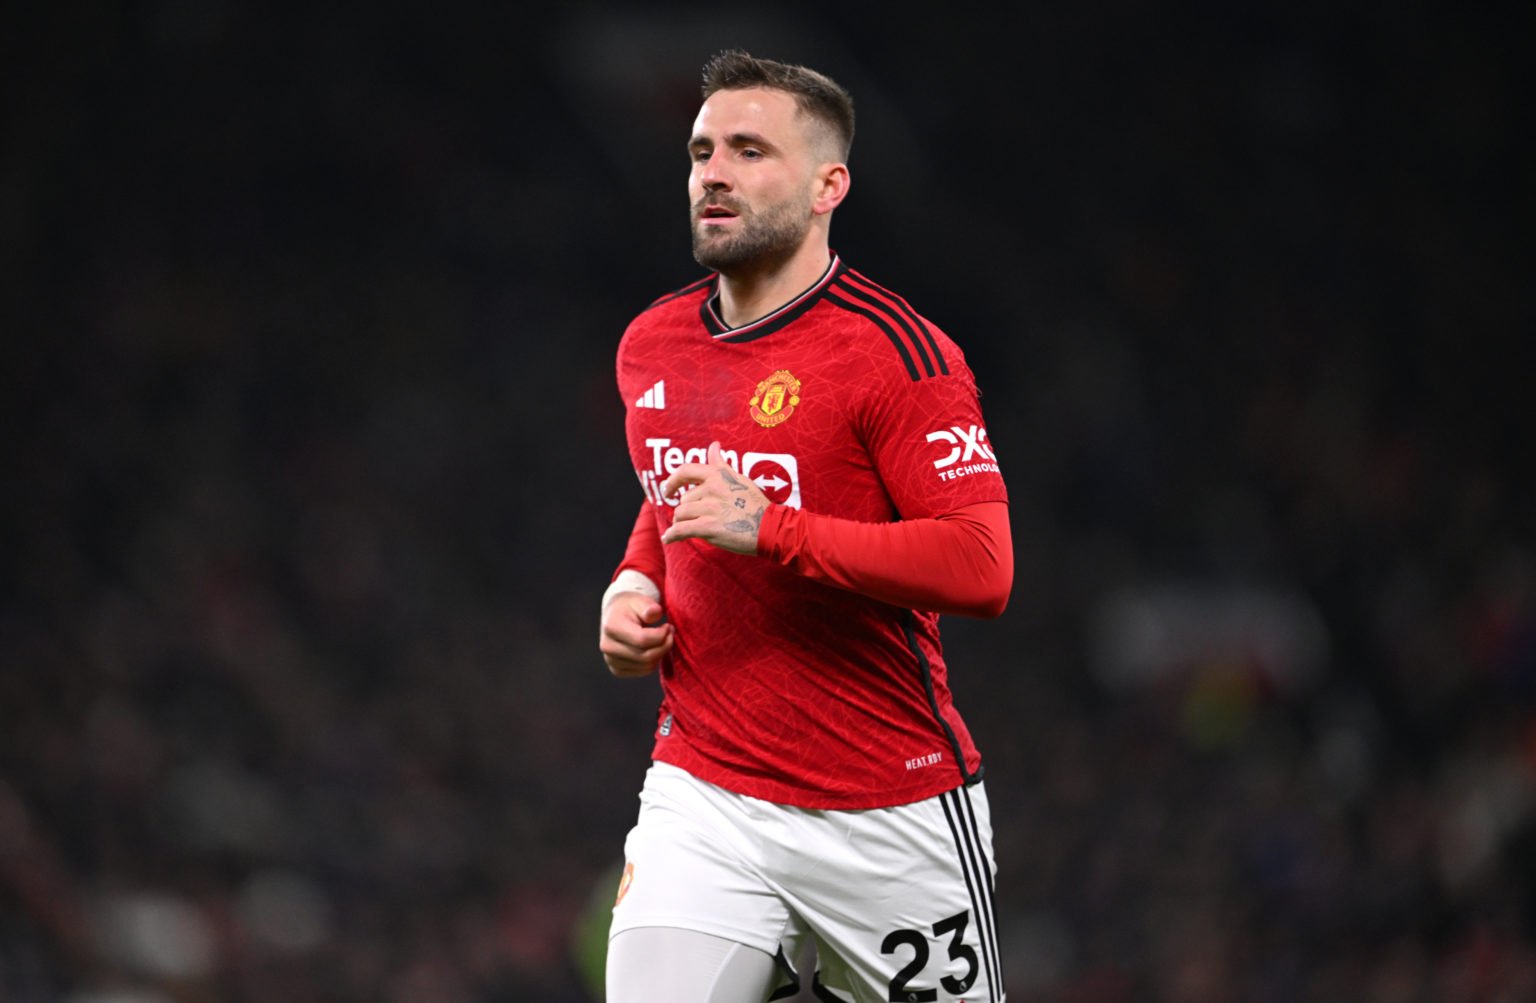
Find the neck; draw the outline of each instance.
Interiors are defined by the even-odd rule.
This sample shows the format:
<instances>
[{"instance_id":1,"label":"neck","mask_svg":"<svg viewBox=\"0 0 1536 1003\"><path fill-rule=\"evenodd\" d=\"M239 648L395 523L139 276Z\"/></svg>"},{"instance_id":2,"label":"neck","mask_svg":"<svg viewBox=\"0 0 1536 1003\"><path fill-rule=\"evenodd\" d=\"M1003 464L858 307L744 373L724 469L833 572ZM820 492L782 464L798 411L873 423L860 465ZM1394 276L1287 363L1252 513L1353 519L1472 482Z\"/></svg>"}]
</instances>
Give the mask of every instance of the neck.
<instances>
[{"instance_id":1,"label":"neck","mask_svg":"<svg viewBox=\"0 0 1536 1003\"><path fill-rule=\"evenodd\" d=\"M790 259L751 269L735 269L730 273L721 272L719 309L722 320L731 327L740 327L770 314L795 298L821 278L831 262L830 250L825 244L801 247Z\"/></svg>"}]
</instances>

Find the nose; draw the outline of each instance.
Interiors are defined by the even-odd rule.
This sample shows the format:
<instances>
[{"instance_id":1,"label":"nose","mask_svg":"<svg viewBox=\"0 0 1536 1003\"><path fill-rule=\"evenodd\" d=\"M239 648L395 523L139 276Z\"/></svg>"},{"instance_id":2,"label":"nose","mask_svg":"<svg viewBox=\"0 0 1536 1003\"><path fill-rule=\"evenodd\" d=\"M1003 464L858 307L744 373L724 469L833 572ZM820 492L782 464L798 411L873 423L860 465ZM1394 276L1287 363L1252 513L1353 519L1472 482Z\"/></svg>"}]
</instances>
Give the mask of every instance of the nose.
<instances>
[{"instance_id":1,"label":"nose","mask_svg":"<svg viewBox=\"0 0 1536 1003\"><path fill-rule=\"evenodd\" d=\"M701 187L707 191L718 191L729 190L731 182L725 163L726 155L723 150L716 149L704 160L696 161L696 176Z\"/></svg>"}]
</instances>

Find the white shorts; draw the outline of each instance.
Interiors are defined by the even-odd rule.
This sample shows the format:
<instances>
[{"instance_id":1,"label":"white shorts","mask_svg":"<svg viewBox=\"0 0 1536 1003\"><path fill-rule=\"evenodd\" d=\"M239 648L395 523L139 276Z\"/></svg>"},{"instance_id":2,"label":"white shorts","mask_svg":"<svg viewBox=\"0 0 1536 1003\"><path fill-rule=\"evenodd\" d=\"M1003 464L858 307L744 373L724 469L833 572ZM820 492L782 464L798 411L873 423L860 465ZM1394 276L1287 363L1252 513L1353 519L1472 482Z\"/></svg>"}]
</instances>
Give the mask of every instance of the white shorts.
<instances>
[{"instance_id":1,"label":"white shorts","mask_svg":"<svg viewBox=\"0 0 1536 1003\"><path fill-rule=\"evenodd\" d=\"M992 836L987 798L982 784L959 788L924 801L890 808L845 811L792 808L722 790L666 763L653 763L646 776L637 823L625 840L626 863L609 934L640 927L675 927L723 937L779 957L786 968L811 938L818 955L820 998L861 1003L954 1001L1000 1003L1004 998L995 934Z\"/></svg>"}]
</instances>

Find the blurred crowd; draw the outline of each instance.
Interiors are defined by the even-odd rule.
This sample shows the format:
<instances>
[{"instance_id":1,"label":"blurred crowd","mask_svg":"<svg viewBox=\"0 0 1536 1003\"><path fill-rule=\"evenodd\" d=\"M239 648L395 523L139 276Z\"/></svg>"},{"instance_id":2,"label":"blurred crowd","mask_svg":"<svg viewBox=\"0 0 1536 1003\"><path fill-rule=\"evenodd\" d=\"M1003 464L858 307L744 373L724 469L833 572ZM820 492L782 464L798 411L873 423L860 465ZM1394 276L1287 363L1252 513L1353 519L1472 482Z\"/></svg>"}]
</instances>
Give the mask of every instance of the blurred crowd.
<instances>
[{"instance_id":1,"label":"blurred crowd","mask_svg":"<svg viewBox=\"0 0 1536 1003\"><path fill-rule=\"evenodd\" d=\"M654 724L655 683L611 680L595 652L595 608L641 497L627 466L611 353L630 314L696 274L684 236L682 148L702 59L725 44L819 65L852 86L864 117L834 244L852 264L902 292L968 350L1010 489L1019 578L998 622L945 621L954 692L986 756L997 840L1004 969L1013 1001L1217 1003L1507 1003L1536 997L1536 522L1519 345L1532 326L1516 219L1529 205L1528 137L1516 130L1516 14L1488 9L1343 11L1321 3L1172 14L1136 4L914 26L851 4L808 27L788 14L703 23L688 6L370 14L167 1L124 9L68 4L31 11L8 69L0 264L5 266L0 598L0 1001L15 1003L599 1002L602 931Z\"/></svg>"}]
</instances>

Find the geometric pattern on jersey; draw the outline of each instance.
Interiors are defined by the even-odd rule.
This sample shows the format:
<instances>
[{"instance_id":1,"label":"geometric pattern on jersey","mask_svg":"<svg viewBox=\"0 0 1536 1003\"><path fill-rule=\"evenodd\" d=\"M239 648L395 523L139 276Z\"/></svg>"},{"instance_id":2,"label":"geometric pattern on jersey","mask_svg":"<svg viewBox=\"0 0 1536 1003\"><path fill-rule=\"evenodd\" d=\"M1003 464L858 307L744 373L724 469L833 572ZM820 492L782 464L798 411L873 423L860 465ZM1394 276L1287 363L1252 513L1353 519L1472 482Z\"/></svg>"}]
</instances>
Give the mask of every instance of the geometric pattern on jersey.
<instances>
[{"instance_id":1,"label":"geometric pattern on jersey","mask_svg":"<svg viewBox=\"0 0 1536 1003\"><path fill-rule=\"evenodd\" d=\"M670 525L674 506L658 488L681 463L701 461L710 442L720 441L728 463L761 487L772 502L863 523L932 517L971 503L1007 500L1006 489L985 426L975 380L957 344L905 300L833 258L825 274L810 288L765 318L731 329L717 311L718 276L708 276L651 303L627 327L616 356L617 386L626 408L626 436L634 468L661 533ZM779 803L815 808L872 808L916 801L980 777L981 759L952 697L936 613L903 609L805 578L765 558L732 554L692 539L664 546L663 599L676 641L657 672L662 691L653 755L727 789Z\"/></svg>"}]
</instances>

